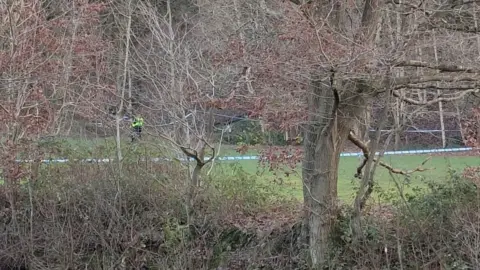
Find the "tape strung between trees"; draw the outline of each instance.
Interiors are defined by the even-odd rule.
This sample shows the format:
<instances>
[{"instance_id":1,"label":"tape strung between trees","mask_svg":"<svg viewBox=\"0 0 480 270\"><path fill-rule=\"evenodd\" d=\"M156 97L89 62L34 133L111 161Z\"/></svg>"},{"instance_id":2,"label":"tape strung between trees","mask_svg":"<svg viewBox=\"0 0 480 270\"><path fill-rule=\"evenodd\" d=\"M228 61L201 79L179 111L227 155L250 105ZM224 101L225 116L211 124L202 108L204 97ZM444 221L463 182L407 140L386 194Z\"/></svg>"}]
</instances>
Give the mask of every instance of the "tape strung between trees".
<instances>
[{"instance_id":1,"label":"tape strung between trees","mask_svg":"<svg viewBox=\"0 0 480 270\"><path fill-rule=\"evenodd\" d=\"M394 155L417 154L440 153L457 152L461 152L470 151L474 149L471 147L466 147L464 148L459 148L437 149L415 150L393 151L385 151L383 155ZM77 161L88 163L102 163L115 162L116 159L103 158L97 159L91 158L86 159L76 159L72 160L68 159L48 159L42 160L42 163L67 163L73 161ZM259 160L261 156L229 156L225 157L217 157L214 159L221 161L228 161L251 160ZM171 159L167 158L152 158L149 160L153 162L168 161L176 160L179 161L187 161L186 158L175 158ZM352 157L363 156L363 152L349 152L345 153L341 153L340 157ZM32 160L17 160L17 162L28 163L34 162ZM205 157L205 161L211 159L211 157ZM379 151L374 154L379 156ZM143 157L142 161L146 160ZM193 161L193 159L188 159L188 160Z\"/></svg>"}]
</instances>

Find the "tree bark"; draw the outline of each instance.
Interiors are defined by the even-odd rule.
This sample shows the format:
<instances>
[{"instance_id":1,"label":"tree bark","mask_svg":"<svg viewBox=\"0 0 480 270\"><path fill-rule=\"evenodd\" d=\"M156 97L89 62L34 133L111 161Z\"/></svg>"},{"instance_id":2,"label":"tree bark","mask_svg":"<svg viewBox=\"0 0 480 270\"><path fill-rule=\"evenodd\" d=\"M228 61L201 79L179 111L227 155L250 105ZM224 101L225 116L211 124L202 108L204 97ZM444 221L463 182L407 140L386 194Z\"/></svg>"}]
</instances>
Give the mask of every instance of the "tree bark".
<instances>
[{"instance_id":1,"label":"tree bark","mask_svg":"<svg viewBox=\"0 0 480 270\"><path fill-rule=\"evenodd\" d=\"M309 227L309 241L311 262L313 266L323 266L327 259L327 254L329 243L329 239L335 221L336 213L336 208L338 169L340 153L348 133L345 129L337 130L334 128L318 137L319 143L314 151L314 158L313 163L314 169L308 180L309 186L306 196L310 206L308 223Z\"/></svg>"},{"instance_id":2,"label":"tree bark","mask_svg":"<svg viewBox=\"0 0 480 270\"><path fill-rule=\"evenodd\" d=\"M323 264L325 260L325 251L327 250L328 236L331 230L331 221L329 212L334 206L334 198L336 198L336 188L330 184L336 180L336 170L335 164L337 160L334 155L334 148L331 132L322 132L330 122L335 101L331 87L327 87L315 73L312 82L312 94L309 100L308 122L305 131L305 155L303 163L303 187L305 214L305 218L304 222L305 228L304 233L310 248L310 257L312 265ZM335 168L330 168L332 164Z\"/></svg>"},{"instance_id":3,"label":"tree bark","mask_svg":"<svg viewBox=\"0 0 480 270\"><path fill-rule=\"evenodd\" d=\"M340 154L351 130L353 115L359 116L365 113L366 107L362 96L358 95L348 101L348 105L342 106L339 95L335 88L334 81L334 73L332 72L329 78L331 82L321 81L321 74L313 74L311 96L308 98L309 102L308 121L305 128L304 150L305 154L303 164L303 182L305 218L303 222L304 228L302 234L303 240L308 240L310 260L313 267L319 267L325 264L327 259L329 240L335 220L337 207L337 185Z\"/></svg>"},{"instance_id":4,"label":"tree bark","mask_svg":"<svg viewBox=\"0 0 480 270\"><path fill-rule=\"evenodd\" d=\"M310 260L312 268L322 268L328 260L329 240L337 214L337 185L340 154L356 119L362 119L366 114L367 107L365 97L373 96L367 79L345 80L335 78L335 72L333 67L330 71L319 69L313 73L308 99L308 120L305 127L304 146L304 155L302 176L304 197L305 217L303 221L304 228L302 234L303 240L308 239ZM366 0L362 14L361 26L355 36L355 42L351 44L353 52L368 47L373 47L378 27L378 0ZM336 4L333 9L336 16L330 17L334 28L338 30L346 28L347 22L342 20L343 6ZM366 53L350 65L351 72L364 68L367 63L372 61L370 53ZM323 17L323 9L333 3L329 1L317 1L318 16Z\"/></svg>"}]
</instances>

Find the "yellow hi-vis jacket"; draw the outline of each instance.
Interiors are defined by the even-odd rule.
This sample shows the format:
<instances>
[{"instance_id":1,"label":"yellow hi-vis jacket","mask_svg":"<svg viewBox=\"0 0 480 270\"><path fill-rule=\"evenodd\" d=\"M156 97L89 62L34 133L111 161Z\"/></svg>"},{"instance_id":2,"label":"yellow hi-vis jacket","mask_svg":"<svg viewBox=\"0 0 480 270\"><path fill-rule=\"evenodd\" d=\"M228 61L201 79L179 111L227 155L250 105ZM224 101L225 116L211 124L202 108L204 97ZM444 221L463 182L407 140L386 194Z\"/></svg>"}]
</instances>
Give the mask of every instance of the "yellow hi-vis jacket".
<instances>
[{"instance_id":1,"label":"yellow hi-vis jacket","mask_svg":"<svg viewBox=\"0 0 480 270\"><path fill-rule=\"evenodd\" d=\"M133 126L131 127L142 127L144 125L144 121L142 117L135 117L134 120L131 125Z\"/></svg>"}]
</instances>

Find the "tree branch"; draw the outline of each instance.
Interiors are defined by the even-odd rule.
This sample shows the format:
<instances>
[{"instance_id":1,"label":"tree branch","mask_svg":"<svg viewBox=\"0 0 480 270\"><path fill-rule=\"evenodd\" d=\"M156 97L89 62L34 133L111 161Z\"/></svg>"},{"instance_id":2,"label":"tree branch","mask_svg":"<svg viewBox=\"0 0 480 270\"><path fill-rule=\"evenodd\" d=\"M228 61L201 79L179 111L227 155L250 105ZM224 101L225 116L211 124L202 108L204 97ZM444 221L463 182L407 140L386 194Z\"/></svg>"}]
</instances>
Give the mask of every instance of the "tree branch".
<instances>
[{"instance_id":1,"label":"tree branch","mask_svg":"<svg viewBox=\"0 0 480 270\"><path fill-rule=\"evenodd\" d=\"M399 92L395 90L391 92L393 95L406 103L413 105L430 105L435 104L439 102L445 102L457 100L462 98L469 94L473 93L477 93L480 92L480 89L471 89L469 90L463 91L457 95L452 95L447 97L442 95L437 97L432 100L426 102L422 102L417 100L405 97L402 97Z\"/></svg>"},{"instance_id":2,"label":"tree branch","mask_svg":"<svg viewBox=\"0 0 480 270\"><path fill-rule=\"evenodd\" d=\"M362 171L365 166L370 155L371 154L367 145L359 139L350 131L348 138L354 144L361 149L364 155L364 159L361 164L357 169L355 176L357 178L361 178L362 175ZM391 173L396 174L405 175L409 175L415 172L421 172L426 171L431 169L423 168L423 165L431 158L429 157L419 165L419 166L412 170L406 171L392 167L391 165L386 163L382 161L378 161L378 164L383 167L390 171ZM377 162L377 158L373 158L374 161Z\"/></svg>"},{"instance_id":3,"label":"tree branch","mask_svg":"<svg viewBox=\"0 0 480 270\"><path fill-rule=\"evenodd\" d=\"M215 150L213 146L212 146L207 142L203 139L202 139L205 144L206 145L210 148L212 152L212 156L207 160L205 161L201 159L204 157L200 157L199 153L194 149L188 148L183 146L179 146L179 147L186 156L193 159L197 162L197 165L202 167L212 161L215 157Z\"/></svg>"},{"instance_id":4,"label":"tree branch","mask_svg":"<svg viewBox=\"0 0 480 270\"><path fill-rule=\"evenodd\" d=\"M402 61L395 64L395 66L402 67L418 67L427 68L431 69L438 70L441 72L458 72L473 73L475 74L480 73L480 70L470 67L466 67L457 65L441 64L433 64L421 61L413 60L405 60L407 61Z\"/></svg>"},{"instance_id":5,"label":"tree branch","mask_svg":"<svg viewBox=\"0 0 480 270\"><path fill-rule=\"evenodd\" d=\"M432 23L431 28L442 28L448 30L459 32L468 33L479 33L480 31L478 28L469 24L463 25L458 25L446 23L440 23L433 24Z\"/></svg>"},{"instance_id":6,"label":"tree branch","mask_svg":"<svg viewBox=\"0 0 480 270\"><path fill-rule=\"evenodd\" d=\"M0 104L0 108L4 110L7 114L8 116L10 113L10 111L6 109L3 105Z\"/></svg>"},{"instance_id":7,"label":"tree branch","mask_svg":"<svg viewBox=\"0 0 480 270\"><path fill-rule=\"evenodd\" d=\"M209 147L212 152L212 156L206 161L205 160L204 165L209 163L210 162L215 158L216 154L215 148L208 143L208 142L204 140L205 144Z\"/></svg>"},{"instance_id":8,"label":"tree branch","mask_svg":"<svg viewBox=\"0 0 480 270\"><path fill-rule=\"evenodd\" d=\"M196 164L201 164L202 167L204 165L202 160L200 160L199 156L197 151L193 149L180 146L180 148L185 155L188 155L186 156L193 159L198 163Z\"/></svg>"},{"instance_id":9,"label":"tree branch","mask_svg":"<svg viewBox=\"0 0 480 270\"><path fill-rule=\"evenodd\" d=\"M399 77L391 78L395 87L407 85L439 81L440 82L478 82L480 79L480 74L472 74L466 75L451 73L453 74L439 74L428 76L413 76Z\"/></svg>"},{"instance_id":10,"label":"tree branch","mask_svg":"<svg viewBox=\"0 0 480 270\"><path fill-rule=\"evenodd\" d=\"M458 86L450 85L444 86L440 86L432 84L424 85L409 84L407 85L403 85L395 87L395 90L406 89L404 88L411 89L422 89L443 90L465 90L480 89L480 84L468 85Z\"/></svg>"}]
</instances>

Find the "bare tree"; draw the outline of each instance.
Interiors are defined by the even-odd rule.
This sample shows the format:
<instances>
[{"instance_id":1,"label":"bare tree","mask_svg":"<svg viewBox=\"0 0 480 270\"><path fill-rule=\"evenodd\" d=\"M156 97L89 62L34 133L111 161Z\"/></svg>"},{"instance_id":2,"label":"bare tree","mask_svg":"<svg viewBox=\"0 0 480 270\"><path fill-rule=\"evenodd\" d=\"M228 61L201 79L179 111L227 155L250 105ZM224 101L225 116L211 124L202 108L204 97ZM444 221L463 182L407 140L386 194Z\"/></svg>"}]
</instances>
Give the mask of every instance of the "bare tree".
<instances>
[{"instance_id":1,"label":"bare tree","mask_svg":"<svg viewBox=\"0 0 480 270\"><path fill-rule=\"evenodd\" d=\"M2 125L0 131L2 135L0 155L0 170L7 189L8 206L11 210L14 230L18 230L16 221L17 197L21 180L28 180L30 238L29 249L33 246L34 211L36 211L33 201L33 182L37 180L40 161L49 149L41 148L40 139L45 136L68 132L73 122L71 118L77 113L88 119L96 105L102 102L103 96L102 90L106 88L104 82L90 83L90 74L96 69L89 58L93 55L102 56L102 50L107 46L93 33L89 38L89 45L85 45L86 36L77 37L76 33L94 32L96 26L94 22L104 7L100 4L79 5L67 2L58 3L67 9L57 15L50 15L51 11L44 7L44 1L0 1L0 34L3 38L0 42L0 93L3 97L0 101L0 118ZM28 166L17 161L18 157L32 159ZM86 57L76 57L75 53L81 54ZM97 65L103 61L96 61Z\"/></svg>"},{"instance_id":2,"label":"bare tree","mask_svg":"<svg viewBox=\"0 0 480 270\"><path fill-rule=\"evenodd\" d=\"M184 156L195 164L192 168L189 161L186 164L190 177L186 183L187 205L188 210L192 215L196 190L201 184L201 178L202 168L214 159L216 153L213 141L213 114L211 109L215 107L216 94L215 73L210 67L210 63L202 53L203 41L191 33L196 26L193 19L182 18L174 12L174 1L166 1L165 5L156 5L152 2L139 2L135 10L135 15L140 28L148 30L135 34L135 44L132 48L132 64L130 76L138 82L136 88L131 90L135 100L134 111L140 112L146 116L150 135L158 139L160 148L176 153L177 157Z\"/></svg>"},{"instance_id":3,"label":"bare tree","mask_svg":"<svg viewBox=\"0 0 480 270\"><path fill-rule=\"evenodd\" d=\"M130 106L130 99L128 104L125 104L126 96L126 91L131 94L131 84L128 76L130 67L130 51L132 31L132 13L135 8L133 0L128 0L124 9L125 14L120 13L119 15L125 17L120 19L120 24L123 31L120 36L119 43L119 47L123 49L118 52L122 55L118 58L123 60L119 65L119 73L117 76L117 82L116 82L119 100L117 110L115 114L116 118L116 139L117 159L120 173L122 170L121 129L121 123L123 119L125 108Z\"/></svg>"}]
</instances>

